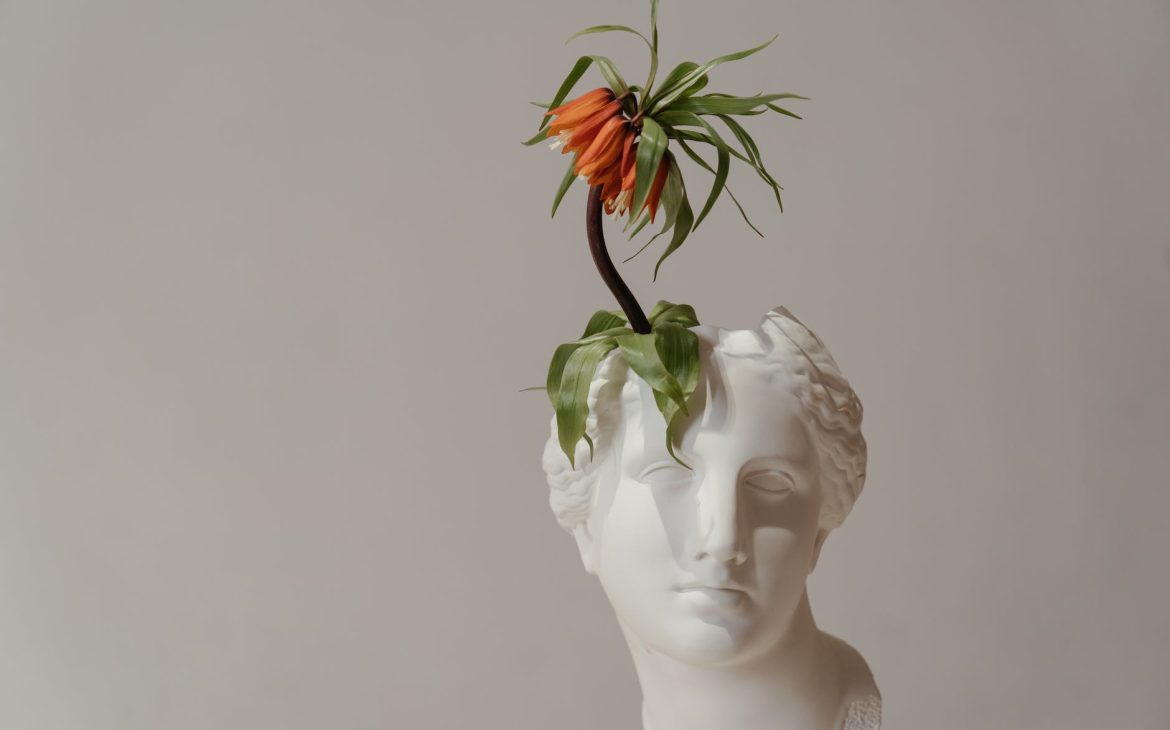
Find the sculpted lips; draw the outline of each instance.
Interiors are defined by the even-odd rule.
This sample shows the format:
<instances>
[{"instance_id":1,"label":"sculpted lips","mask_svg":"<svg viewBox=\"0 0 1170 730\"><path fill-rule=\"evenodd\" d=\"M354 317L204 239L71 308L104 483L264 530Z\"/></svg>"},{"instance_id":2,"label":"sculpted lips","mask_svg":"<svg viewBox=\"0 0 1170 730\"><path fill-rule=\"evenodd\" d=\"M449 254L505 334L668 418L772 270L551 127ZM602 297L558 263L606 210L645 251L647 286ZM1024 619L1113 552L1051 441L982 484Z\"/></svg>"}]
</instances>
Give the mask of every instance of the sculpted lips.
<instances>
[{"instance_id":1,"label":"sculpted lips","mask_svg":"<svg viewBox=\"0 0 1170 730\"><path fill-rule=\"evenodd\" d=\"M731 584L724 584L710 585L693 583L678 586L675 590L686 600L697 608L723 610L729 610L736 609L746 604L749 598L748 593L744 590Z\"/></svg>"}]
</instances>

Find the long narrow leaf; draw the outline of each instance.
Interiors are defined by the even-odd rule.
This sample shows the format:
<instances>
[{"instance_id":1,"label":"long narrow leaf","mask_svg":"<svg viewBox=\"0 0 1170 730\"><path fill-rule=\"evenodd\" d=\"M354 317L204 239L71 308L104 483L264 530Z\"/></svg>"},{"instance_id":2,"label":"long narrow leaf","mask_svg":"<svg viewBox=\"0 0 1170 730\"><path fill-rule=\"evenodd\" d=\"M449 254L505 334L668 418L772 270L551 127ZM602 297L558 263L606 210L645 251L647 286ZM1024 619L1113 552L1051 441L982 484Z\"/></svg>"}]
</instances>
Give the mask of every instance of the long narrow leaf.
<instances>
[{"instance_id":1,"label":"long narrow leaf","mask_svg":"<svg viewBox=\"0 0 1170 730\"><path fill-rule=\"evenodd\" d=\"M549 104L549 108L555 108L561 106L565 99L589 67L596 63L600 71L616 95L621 96L628 92L629 88L611 60L603 56L589 55L579 58L562 83L554 97ZM546 138L546 135L539 134L523 143L530 146ZM544 129L552 119L549 115L543 115L538 131Z\"/></svg>"},{"instance_id":2,"label":"long narrow leaf","mask_svg":"<svg viewBox=\"0 0 1170 730\"><path fill-rule=\"evenodd\" d=\"M737 121L727 115L718 115L719 119L725 123L752 159L758 174L769 184L772 189L780 211L783 212L783 205L780 192L782 188L772 175L768 172L764 164L757 145L754 140Z\"/></svg>"},{"instance_id":3,"label":"long narrow leaf","mask_svg":"<svg viewBox=\"0 0 1170 730\"><path fill-rule=\"evenodd\" d=\"M671 111L688 111L699 114L746 114L767 106L770 102L783 98L791 98L790 94L768 94L745 97L736 97L717 95L688 96L677 100L671 107Z\"/></svg>"},{"instance_id":4,"label":"long narrow leaf","mask_svg":"<svg viewBox=\"0 0 1170 730\"><path fill-rule=\"evenodd\" d=\"M661 324L673 323L686 327L698 326L699 322L692 306L685 304L675 304L665 301L659 301L648 316L648 320L654 328Z\"/></svg>"},{"instance_id":5,"label":"long narrow leaf","mask_svg":"<svg viewBox=\"0 0 1170 730\"><path fill-rule=\"evenodd\" d=\"M554 217L561 201L572 183L577 177L575 170L576 155L570 161L566 172L556 192L552 206L551 216Z\"/></svg>"},{"instance_id":6,"label":"long narrow leaf","mask_svg":"<svg viewBox=\"0 0 1170 730\"><path fill-rule=\"evenodd\" d=\"M675 402L682 411L686 412L685 396L680 385L673 375L667 370L658 353L654 334L639 334L635 333L614 338L631 369L651 386L653 390L661 393L669 399Z\"/></svg>"},{"instance_id":7,"label":"long narrow leaf","mask_svg":"<svg viewBox=\"0 0 1170 730\"><path fill-rule=\"evenodd\" d=\"M659 88L659 94L663 91L672 89L685 77L699 67L697 63L689 61L683 61L672 69L663 80Z\"/></svg>"},{"instance_id":8,"label":"long narrow leaf","mask_svg":"<svg viewBox=\"0 0 1170 730\"><path fill-rule=\"evenodd\" d=\"M650 113L653 113L664 108L683 95L686 89L692 83L715 67L721 64L745 58L765 48L775 41L778 36L774 36L761 45L748 49L716 58L696 68L682 77L675 83L673 88L664 88L659 91L660 96L653 100Z\"/></svg>"},{"instance_id":9,"label":"long narrow leaf","mask_svg":"<svg viewBox=\"0 0 1170 730\"><path fill-rule=\"evenodd\" d=\"M563 81L556 94L550 103L550 108L559 107L578 81L593 62L593 58L589 56L582 56L577 61ZM537 130L543 130L552 119L548 116L544 116Z\"/></svg>"},{"instance_id":10,"label":"long narrow leaf","mask_svg":"<svg viewBox=\"0 0 1170 730\"><path fill-rule=\"evenodd\" d=\"M622 97L629 93L630 89L612 61L605 56L589 56L594 62L616 96Z\"/></svg>"},{"instance_id":11,"label":"long narrow leaf","mask_svg":"<svg viewBox=\"0 0 1170 730\"><path fill-rule=\"evenodd\" d=\"M640 215L638 222L633 231L629 233L628 240L632 240L637 234L649 224L650 218L647 210ZM632 222L632 218L630 222Z\"/></svg>"},{"instance_id":12,"label":"long narrow leaf","mask_svg":"<svg viewBox=\"0 0 1170 730\"><path fill-rule=\"evenodd\" d=\"M612 338L616 336L629 333L633 331L627 326L623 325L608 329L602 330L588 336L585 336L569 344L586 345Z\"/></svg>"},{"instance_id":13,"label":"long narrow leaf","mask_svg":"<svg viewBox=\"0 0 1170 730\"><path fill-rule=\"evenodd\" d=\"M566 44L579 37L590 34L609 32L626 32L637 36L643 40L649 48L653 49L649 39L635 29L624 25L600 25L587 28L577 32L572 35L566 40Z\"/></svg>"},{"instance_id":14,"label":"long narrow leaf","mask_svg":"<svg viewBox=\"0 0 1170 730\"><path fill-rule=\"evenodd\" d=\"M706 142L714 147L727 149L731 155L748 164L772 188L782 212L783 208L780 199L780 186L764 167L758 155L758 149L752 139L734 119L723 116L719 117L727 124L745 148L744 154L728 145L713 127L701 116L688 112L677 111L668 113L670 117L690 118L690 123L704 128L705 133L695 133L688 130L676 130L676 138Z\"/></svg>"},{"instance_id":15,"label":"long narrow leaf","mask_svg":"<svg viewBox=\"0 0 1170 730\"><path fill-rule=\"evenodd\" d=\"M779 113L800 120L804 118L786 109L780 107L776 105L770 103L766 105L768 109L770 109Z\"/></svg>"},{"instance_id":16,"label":"long narrow leaf","mask_svg":"<svg viewBox=\"0 0 1170 730\"><path fill-rule=\"evenodd\" d=\"M586 338L606 330L625 326L627 323L627 319L621 311L604 310L598 310L590 319L584 332L581 337Z\"/></svg>"},{"instance_id":17,"label":"long narrow leaf","mask_svg":"<svg viewBox=\"0 0 1170 730\"><path fill-rule=\"evenodd\" d=\"M631 210L636 214L640 213L646 202L650 188L667 147L668 139L662 127L652 118L647 117L642 120L643 124L638 144L635 162L636 166L634 196Z\"/></svg>"},{"instance_id":18,"label":"long narrow leaf","mask_svg":"<svg viewBox=\"0 0 1170 730\"><path fill-rule=\"evenodd\" d=\"M546 380L546 391L552 405L555 409L565 366L572 353L581 346L576 343L566 343L557 347L551 360Z\"/></svg>"},{"instance_id":19,"label":"long narrow leaf","mask_svg":"<svg viewBox=\"0 0 1170 730\"><path fill-rule=\"evenodd\" d=\"M678 206L674 228L674 234L671 241L659 259L655 266L653 278L655 282L662 263L675 251L680 247L690 233L693 227L694 217L686 193L684 185ZM681 186L682 183L682 175L674 156L667 152L667 159L670 166L670 174L677 177Z\"/></svg>"},{"instance_id":20,"label":"long narrow leaf","mask_svg":"<svg viewBox=\"0 0 1170 730\"><path fill-rule=\"evenodd\" d=\"M575 452L577 442L586 436L586 425L588 413L587 398L593 376L599 364L616 345L614 338L579 346L573 350L564 364L555 405L559 444L575 469Z\"/></svg>"},{"instance_id":21,"label":"long narrow leaf","mask_svg":"<svg viewBox=\"0 0 1170 730\"><path fill-rule=\"evenodd\" d=\"M699 375L699 351L697 335L683 325L670 322L660 322L652 331L659 356L664 366L679 384L683 392L683 402L689 399L697 386ZM656 393L656 403L666 422L666 445L668 452L680 465L687 466L675 453L675 443L678 429L685 413L675 402Z\"/></svg>"},{"instance_id":22,"label":"long narrow leaf","mask_svg":"<svg viewBox=\"0 0 1170 730\"><path fill-rule=\"evenodd\" d=\"M730 155L726 149L717 147L717 167L712 188L702 210L695 221L694 228L698 227L710 211L726 184L730 167Z\"/></svg>"},{"instance_id":23,"label":"long narrow leaf","mask_svg":"<svg viewBox=\"0 0 1170 730\"><path fill-rule=\"evenodd\" d=\"M657 24L659 0L651 0L651 34L653 47L655 51L657 51L658 45L658 31ZM649 86L646 87L649 91Z\"/></svg>"},{"instance_id":24,"label":"long narrow leaf","mask_svg":"<svg viewBox=\"0 0 1170 730\"><path fill-rule=\"evenodd\" d=\"M779 203L779 192L781 188L764 167L758 153L758 149L752 139L734 119L722 115L718 117L725 122L744 146L746 154L741 154L727 143L713 126L700 115L690 112L676 110L663 114L673 120L686 120L684 123L703 127L705 134L694 135L684 130L678 130L677 135L681 138L692 138L703 141L740 159L752 166L759 176L772 187Z\"/></svg>"},{"instance_id":25,"label":"long narrow leaf","mask_svg":"<svg viewBox=\"0 0 1170 730\"><path fill-rule=\"evenodd\" d=\"M668 172L664 185L661 197L661 206L665 211L665 216L662 228L634 253L622 262L627 263L647 249L654 241L674 228L676 222L683 190L681 176Z\"/></svg>"},{"instance_id":26,"label":"long narrow leaf","mask_svg":"<svg viewBox=\"0 0 1170 730\"><path fill-rule=\"evenodd\" d=\"M675 139L692 160L708 171L714 174L715 170L700 156L680 137L676 137ZM735 205L744 221L748 226L762 238L765 235L752 223L745 210L732 191L730 187L725 185L725 189Z\"/></svg>"}]
</instances>

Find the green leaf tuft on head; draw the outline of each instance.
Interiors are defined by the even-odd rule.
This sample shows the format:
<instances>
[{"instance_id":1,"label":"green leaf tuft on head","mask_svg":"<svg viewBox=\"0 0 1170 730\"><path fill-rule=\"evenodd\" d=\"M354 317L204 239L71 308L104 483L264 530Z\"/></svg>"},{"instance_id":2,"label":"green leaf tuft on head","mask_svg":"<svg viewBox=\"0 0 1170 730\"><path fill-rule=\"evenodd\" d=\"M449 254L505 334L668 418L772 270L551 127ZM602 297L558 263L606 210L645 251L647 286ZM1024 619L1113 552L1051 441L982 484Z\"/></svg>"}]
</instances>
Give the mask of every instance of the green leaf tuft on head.
<instances>
[{"instance_id":1,"label":"green leaf tuft on head","mask_svg":"<svg viewBox=\"0 0 1170 730\"><path fill-rule=\"evenodd\" d=\"M698 336L689 328L699 326L699 321L692 306L660 301L648 315L652 325L650 334L638 334L628 327L625 316L620 312L601 310L592 315L580 339L557 346L551 360L545 389L555 410L559 444L572 466L576 468L576 446L584 438L592 448L587 432L589 390L598 368L613 350L618 349L633 374L645 381L654 395L657 408L665 419L668 452L678 463L687 466L675 453L678 426L688 413L687 401L693 394L699 378Z\"/></svg>"}]
</instances>

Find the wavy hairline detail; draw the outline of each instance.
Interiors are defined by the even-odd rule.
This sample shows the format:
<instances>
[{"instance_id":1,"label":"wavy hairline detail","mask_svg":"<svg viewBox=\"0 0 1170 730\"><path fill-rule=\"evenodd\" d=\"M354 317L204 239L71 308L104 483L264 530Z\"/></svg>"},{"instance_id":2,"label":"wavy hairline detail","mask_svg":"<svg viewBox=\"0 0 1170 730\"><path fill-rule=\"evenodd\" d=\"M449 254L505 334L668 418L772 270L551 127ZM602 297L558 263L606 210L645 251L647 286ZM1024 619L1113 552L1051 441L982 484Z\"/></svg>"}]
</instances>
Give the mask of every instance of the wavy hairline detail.
<instances>
[{"instance_id":1,"label":"wavy hairline detail","mask_svg":"<svg viewBox=\"0 0 1170 730\"><path fill-rule=\"evenodd\" d=\"M727 356L756 359L789 373L791 388L811 420L810 434L818 454L823 495L819 526L828 531L843 523L864 486L867 448L861 429L864 408L822 341L783 306L770 311L755 330L719 330L720 337L714 347ZM542 462L550 489L550 505L560 526L570 532L588 519L598 470L606 462L618 424L622 389L637 386L628 376L628 367L615 350L600 365L590 386L588 401L589 412L586 431L595 444L595 458L591 460L584 440L577 445L576 461L581 467L574 470L559 446L555 417L551 420L550 437L545 446Z\"/></svg>"}]
</instances>

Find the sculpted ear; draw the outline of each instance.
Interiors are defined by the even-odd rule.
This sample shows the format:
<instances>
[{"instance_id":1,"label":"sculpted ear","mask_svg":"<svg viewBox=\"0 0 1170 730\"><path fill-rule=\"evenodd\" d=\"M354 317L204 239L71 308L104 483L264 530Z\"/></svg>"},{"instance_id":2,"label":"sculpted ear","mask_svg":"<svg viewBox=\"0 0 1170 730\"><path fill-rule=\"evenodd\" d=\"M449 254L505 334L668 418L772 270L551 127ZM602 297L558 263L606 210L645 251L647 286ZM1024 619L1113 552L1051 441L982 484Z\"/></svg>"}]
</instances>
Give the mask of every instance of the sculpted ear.
<instances>
[{"instance_id":1,"label":"sculpted ear","mask_svg":"<svg viewBox=\"0 0 1170 730\"><path fill-rule=\"evenodd\" d=\"M823 545L829 533L829 530L823 528L818 531L814 544L813 553L809 568L809 573L812 573L818 563Z\"/></svg>"},{"instance_id":2,"label":"sculpted ear","mask_svg":"<svg viewBox=\"0 0 1170 730\"><path fill-rule=\"evenodd\" d=\"M587 573L594 575L596 574L596 567L593 548L594 544L587 522L583 521L573 528L573 535L575 539L583 565Z\"/></svg>"}]
</instances>

